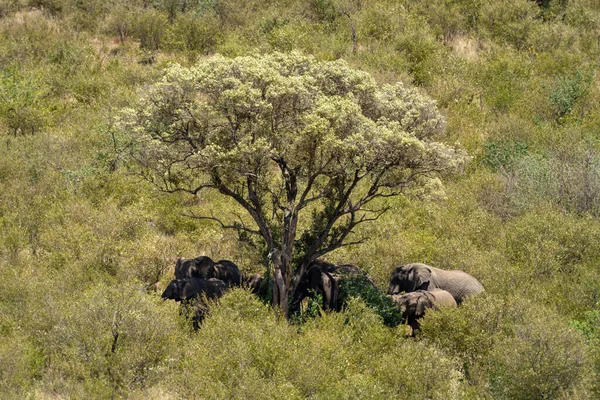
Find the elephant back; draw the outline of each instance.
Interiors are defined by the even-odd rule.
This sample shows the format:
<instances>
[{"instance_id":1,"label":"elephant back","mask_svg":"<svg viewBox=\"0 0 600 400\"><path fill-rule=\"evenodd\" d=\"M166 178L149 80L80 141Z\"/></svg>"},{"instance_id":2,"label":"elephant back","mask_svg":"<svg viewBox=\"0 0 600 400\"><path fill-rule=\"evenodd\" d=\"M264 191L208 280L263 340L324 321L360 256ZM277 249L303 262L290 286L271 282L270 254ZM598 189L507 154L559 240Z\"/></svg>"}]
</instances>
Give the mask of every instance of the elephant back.
<instances>
[{"instance_id":1,"label":"elephant back","mask_svg":"<svg viewBox=\"0 0 600 400\"><path fill-rule=\"evenodd\" d=\"M214 261L209 256L200 256L193 259L188 259L178 258L175 268L175 279L195 278L206 279L217 278Z\"/></svg>"},{"instance_id":2,"label":"elephant back","mask_svg":"<svg viewBox=\"0 0 600 400\"><path fill-rule=\"evenodd\" d=\"M460 270L444 270L434 267L430 267L432 271L432 283L430 286L429 290L432 290L436 288L449 292L453 297L457 304L461 304L466 297L478 294L484 291L484 287L476 278L465 272Z\"/></svg>"},{"instance_id":3,"label":"elephant back","mask_svg":"<svg viewBox=\"0 0 600 400\"><path fill-rule=\"evenodd\" d=\"M391 296L393 301L400 309L403 314L404 319L412 317L421 317L427 309L437 309L437 307L434 295L430 292L425 290L418 290L413 292L409 292L404 294Z\"/></svg>"},{"instance_id":4,"label":"elephant back","mask_svg":"<svg viewBox=\"0 0 600 400\"><path fill-rule=\"evenodd\" d=\"M234 285L237 286L241 286L243 282L242 275L237 265L229 260L219 260L215 265L216 273L215 277L223 281L226 285L230 286Z\"/></svg>"},{"instance_id":5,"label":"elephant back","mask_svg":"<svg viewBox=\"0 0 600 400\"><path fill-rule=\"evenodd\" d=\"M439 308L444 307L456 307L457 303L453 295L448 291L437 288L428 292L436 306Z\"/></svg>"}]
</instances>

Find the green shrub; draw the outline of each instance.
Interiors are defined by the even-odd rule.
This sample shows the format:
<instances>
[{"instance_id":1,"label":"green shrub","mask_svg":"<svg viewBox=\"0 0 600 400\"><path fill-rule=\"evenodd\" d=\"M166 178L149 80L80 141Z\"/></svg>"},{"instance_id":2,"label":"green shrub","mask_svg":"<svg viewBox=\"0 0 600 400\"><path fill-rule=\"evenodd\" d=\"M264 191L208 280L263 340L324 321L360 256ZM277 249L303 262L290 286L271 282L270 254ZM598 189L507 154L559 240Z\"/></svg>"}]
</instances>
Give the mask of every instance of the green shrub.
<instances>
[{"instance_id":1,"label":"green shrub","mask_svg":"<svg viewBox=\"0 0 600 400\"><path fill-rule=\"evenodd\" d=\"M220 39L220 30L218 24L218 20L214 14L205 14L201 16L191 13L186 13L180 15L171 26L165 39L165 48L173 50L183 51L190 55L195 54L205 54L212 53Z\"/></svg>"},{"instance_id":2,"label":"green shrub","mask_svg":"<svg viewBox=\"0 0 600 400\"><path fill-rule=\"evenodd\" d=\"M243 290L232 290L221 299L219 305L213 305L208 316L187 350L185 361L176 377L177 394L182 397L244 398L352 398L359 395L363 398L387 398L400 396L412 399L459 397L466 387L460 382L461 375L455 362L440 352L418 343L406 340L395 331L385 327L378 316L359 300L351 300L343 313L328 313L305 324L299 332L284 320L277 317L269 307L263 304L254 296Z\"/></svg>"},{"instance_id":3,"label":"green shrub","mask_svg":"<svg viewBox=\"0 0 600 400\"><path fill-rule=\"evenodd\" d=\"M540 305L515 295L501 296L489 294L483 294L471 299L458 308L427 313L422 323L423 336L437 345L462 359L469 381L484 393L488 391L493 398L520 399L543 398L567 398L575 393L584 394L589 390L589 365L588 348L580 334L570 327L565 318Z\"/></svg>"},{"instance_id":4,"label":"green shrub","mask_svg":"<svg viewBox=\"0 0 600 400\"><path fill-rule=\"evenodd\" d=\"M440 65L439 63L443 53L443 47L435 38L425 21L418 19L410 20L402 35L398 35L395 41L395 50L406 60L408 69L417 85L430 85L433 81L434 72Z\"/></svg>"},{"instance_id":5,"label":"green shrub","mask_svg":"<svg viewBox=\"0 0 600 400\"><path fill-rule=\"evenodd\" d=\"M113 36L118 37L120 43L122 44L133 35L137 28L136 23L136 15L135 10L123 5L120 5L115 7L114 11L108 15L103 27L103 32Z\"/></svg>"},{"instance_id":6,"label":"green shrub","mask_svg":"<svg viewBox=\"0 0 600 400\"><path fill-rule=\"evenodd\" d=\"M168 25L168 17L163 13L154 9L147 9L137 13L135 21L133 25L132 32L133 36L140 40L141 44L141 48L146 50L155 51L162 47Z\"/></svg>"},{"instance_id":7,"label":"green shrub","mask_svg":"<svg viewBox=\"0 0 600 400\"><path fill-rule=\"evenodd\" d=\"M485 72L479 76L478 80L483 89L483 99L486 105L489 105L495 111L501 113L507 112L521 97L525 91L526 87L526 83L530 76L531 62L520 54L512 51L508 51L505 53L499 53L490 56L483 66Z\"/></svg>"},{"instance_id":8,"label":"green shrub","mask_svg":"<svg viewBox=\"0 0 600 400\"><path fill-rule=\"evenodd\" d=\"M179 357L178 343L182 343L178 329L176 304L164 303L159 299L148 297L136 284L111 285L96 284L88 290L82 289L76 301L70 298L55 299L54 312L58 319L48 332L39 332L37 339L47 357L47 366L44 371L43 390L61 391L60 380L67 382L66 392L61 394L68 396L82 394L94 397L102 397L119 395L136 388L151 387L164 378L165 372L169 370Z\"/></svg>"},{"instance_id":9,"label":"green shrub","mask_svg":"<svg viewBox=\"0 0 600 400\"><path fill-rule=\"evenodd\" d=\"M342 306L349 302L351 298L359 298L371 309L382 318L383 322L386 326L394 327L401 323L401 313L398 308L391 299L384 295L384 293L372 285L368 277L364 276L347 276L341 278L339 290L340 292L338 299Z\"/></svg>"},{"instance_id":10,"label":"green shrub","mask_svg":"<svg viewBox=\"0 0 600 400\"><path fill-rule=\"evenodd\" d=\"M479 26L479 21L483 6L485 2L481 0L455 1L451 0L424 1L418 1L418 12L428 20L429 24L433 30L447 41L458 35L465 34L476 30Z\"/></svg>"},{"instance_id":11,"label":"green shrub","mask_svg":"<svg viewBox=\"0 0 600 400\"><path fill-rule=\"evenodd\" d=\"M584 73L577 71L568 75L558 76L550 89L549 100L551 107L551 114L554 120L559 123L563 122L565 118L575 107L577 103L587 96L589 92L591 84L593 80L593 74L589 73Z\"/></svg>"},{"instance_id":12,"label":"green shrub","mask_svg":"<svg viewBox=\"0 0 600 400\"><path fill-rule=\"evenodd\" d=\"M506 141L491 141L484 144L485 151L483 161L484 164L494 171L502 169L510 171L517 160L521 157L527 154L527 144L517 141L504 140Z\"/></svg>"},{"instance_id":13,"label":"green shrub","mask_svg":"<svg viewBox=\"0 0 600 400\"><path fill-rule=\"evenodd\" d=\"M596 378L600 377L600 310L593 310L585 313L582 319L572 321L573 326L583 334L589 346L591 355L594 362L595 381L593 384L593 389L596 396L600 395L600 381Z\"/></svg>"},{"instance_id":14,"label":"green shrub","mask_svg":"<svg viewBox=\"0 0 600 400\"><path fill-rule=\"evenodd\" d=\"M44 99L48 91L47 87L39 76L29 73L21 71L18 66L9 66L0 69L0 123L5 126L8 133L14 136L33 134L40 130L45 124L47 116L47 111Z\"/></svg>"},{"instance_id":15,"label":"green shrub","mask_svg":"<svg viewBox=\"0 0 600 400\"><path fill-rule=\"evenodd\" d=\"M537 19L539 10L533 1L513 0L505 0L494 2L484 2L480 10L478 24L478 28L486 35L492 39L499 42L511 45L518 49L522 49L527 48L530 32L535 25L539 23Z\"/></svg>"},{"instance_id":16,"label":"green shrub","mask_svg":"<svg viewBox=\"0 0 600 400\"><path fill-rule=\"evenodd\" d=\"M314 15L317 21L332 24L340 16L339 11L336 9L334 1L330 0L311 0L309 4L310 4L310 9Z\"/></svg>"}]
</instances>

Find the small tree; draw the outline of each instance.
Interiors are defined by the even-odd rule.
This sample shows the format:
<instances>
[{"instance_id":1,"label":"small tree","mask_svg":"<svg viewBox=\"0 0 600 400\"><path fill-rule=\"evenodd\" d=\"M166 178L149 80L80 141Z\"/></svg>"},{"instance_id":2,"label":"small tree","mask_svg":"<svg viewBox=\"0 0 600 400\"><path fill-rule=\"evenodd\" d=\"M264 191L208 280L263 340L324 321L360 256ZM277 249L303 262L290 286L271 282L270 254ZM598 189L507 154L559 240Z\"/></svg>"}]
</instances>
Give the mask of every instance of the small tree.
<instances>
[{"instance_id":1,"label":"small tree","mask_svg":"<svg viewBox=\"0 0 600 400\"><path fill-rule=\"evenodd\" d=\"M273 304L289 316L288 299L292 298L301 276L316 258L343 246L360 243L366 239L352 236L358 225L376 219L386 211L386 207L366 208L376 199L398 195L405 189L439 184L439 172L460 166L466 159L463 153L431 139L443 131L444 123L432 100L401 84L378 86L368 73L352 69L343 61L324 62L293 52L231 59L218 56L205 60L190 69L175 64L168 68L163 79L141 96L136 107L123 111L121 126L132 136L131 157L136 172L166 192L187 192L193 195L212 189L235 200L253 219L253 227L241 221L230 223L212 216L205 217L220 222L223 227L237 230L243 240L259 239L274 268Z\"/></svg>"}]
</instances>

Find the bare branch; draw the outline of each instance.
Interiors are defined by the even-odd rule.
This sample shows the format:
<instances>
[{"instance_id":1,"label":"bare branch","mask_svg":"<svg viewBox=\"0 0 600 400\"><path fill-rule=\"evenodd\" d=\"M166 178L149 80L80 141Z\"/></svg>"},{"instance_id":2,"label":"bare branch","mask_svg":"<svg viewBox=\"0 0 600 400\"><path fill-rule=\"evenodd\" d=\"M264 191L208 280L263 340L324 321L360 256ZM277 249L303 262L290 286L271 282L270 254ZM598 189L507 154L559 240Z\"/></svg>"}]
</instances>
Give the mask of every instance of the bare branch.
<instances>
[{"instance_id":1,"label":"bare branch","mask_svg":"<svg viewBox=\"0 0 600 400\"><path fill-rule=\"evenodd\" d=\"M193 214L182 214L182 216L191 218L199 220L211 220L216 222L220 224L221 228L226 229L232 229L245 232L252 234L261 236L261 232L258 230L247 228L241 219L239 215L235 215L240 219L240 223L235 223L232 225L228 225L218 218L211 212L211 216L200 216Z\"/></svg>"}]
</instances>

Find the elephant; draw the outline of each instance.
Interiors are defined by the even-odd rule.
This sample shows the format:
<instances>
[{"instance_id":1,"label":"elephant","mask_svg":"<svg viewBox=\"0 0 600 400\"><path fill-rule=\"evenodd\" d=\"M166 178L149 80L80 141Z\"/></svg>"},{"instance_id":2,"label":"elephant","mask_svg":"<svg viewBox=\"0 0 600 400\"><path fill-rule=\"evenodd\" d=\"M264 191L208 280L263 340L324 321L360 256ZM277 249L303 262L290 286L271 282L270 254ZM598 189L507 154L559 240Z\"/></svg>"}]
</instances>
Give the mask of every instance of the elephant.
<instances>
[{"instance_id":1,"label":"elephant","mask_svg":"<svg viewBox=\"0 0 600 400\"><path fill-rule=\"evenodd\" d=\"M208 299L213 299L221 297L225 292L226 288L226 284L221 280L213 278L209 279L193 278L173 279L164 291L161 297L164 299L172 299L176 301L185 301L205 294Z\"/></svg>"},{"instance_id":2,"label":"elephant","mask_svg":"<svg viewBox=\"0 0 600 400\"><path fill-rule=\"evenodd\" d=\"M292 307L297 309L300 302L305 298L309 296L311 290L317 294L322 296L322 303L321 305L324 310L339 310L341 306L339 297L340 293L340 285L344 279L353 276L363 277L365 282L375 288L374 284L364 271L355 265L347 264L337 266L322 260L316 260L311 263L306 272L301 278L292 302Z\"/></svg>"},{"instance_id":3,"label":"elephant","mask_svg":"<svg viewBox=\"0 0 600 400\"><path fill-rule=\"evenodd\" d=\"M456 270L444 270L426 265L421 263L413 263L396 267L391 277L388 289L388 295L396 295L402 292L413 292L419 290L432 290L437 288L448 291L454 298L459 305L466 297L483 292L484 288L480 282L472 276L462 271Z\"/></svg>"},{"instance_id":4,"label":"elephant","mask_svg":"<svg viewBox=\"0 0 600 400\"><path fill-rule=\"evenodd\" d=\"M240 271L236 264L229 260L219 260L214 264L215 276L216 278L221 280L229 286L241 286L243 282L243 276Z\"/></svg>"},{"instance_id":5,"label":"elephant","mask_svg":"<svg viewBox=\"0 0 600 400\"><path fill-rule=\"evenodd\" d=\"M205 256L201 256L193 259L188 259L178 258L175 268L175 279L196 278L205 279L218 278L214 261L209 257Z\"/></svg>"},{"instance_id":6,"label":"elephant","mask_svg":"<svg viewBox=\"0 0 600 400\"><path fill-rule=\"evenodd\" d=\"M251 292L261 298L266 298L268 290L268 285L264 281L264 277L258 273L254 273L246 278L244 285L249 288Z\"/></svg>"},{"instance_id":7,"label":"elephant","mask_svg":"<svg viewBox=\"0 0 600 400\"><path fill-rule=\"evenodd\" d=\"M227 288L226 284L221 280L215 278L203 279L193 277L189 278L178 279L171 281L161 296L164 299L172 299L178 302L181 301L181 313L188 315L191 306L193 311L192 324L195 330L199 329L201 323L207 313L208 309L205 299L200 296L205 295L207 300L220 298L225 292Z\"/></svg>"},{"instance_id":8,"label":"elephant","mask_svg":"<svg viewBox=\"0 0 600 400\"><path fill-rule=\"evenodd\" d=\"M391 296L393 301L399 308L402 313L402 318L411 328L413 337L419 328L419 324L418 320L425 314L426 310L430 309L437 310L443 307L456 307L457 303L452 294L444 290L435 288L430 291L426 290L418 290L413 292L409 292L402 295L395 295Z\"/></svg>"},{"instance_id":9,"label":"elephant","mask_svg":"<svg viewBox=\"0 0 600 400\"><path fill-rule=\"evenodd\" d=\"M253 293L257 293L261 285L263 280L263 276L258 273L254 273L246 278L245 283L245 284Z\"/></svg>"},{"instance_id":10,"label":"elephant","mask_svg":"<svg viewBox=\"0 0 600 400\"><path fill-rule=\"evenodd\" d=\"M222 280L228 286L234 285L238 286L242 284L242 275L238 267L232 261L226 260L220 260L215 263L209 256L200 256L193 259L178 259L175 268L175 279L193 278L208 279L214 278Z\"/></svg>"}]
</instances>

